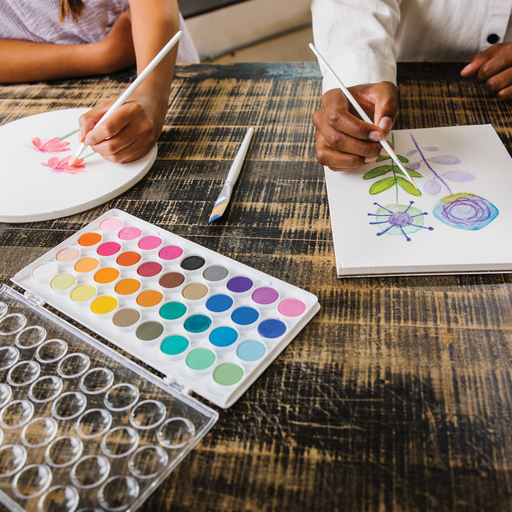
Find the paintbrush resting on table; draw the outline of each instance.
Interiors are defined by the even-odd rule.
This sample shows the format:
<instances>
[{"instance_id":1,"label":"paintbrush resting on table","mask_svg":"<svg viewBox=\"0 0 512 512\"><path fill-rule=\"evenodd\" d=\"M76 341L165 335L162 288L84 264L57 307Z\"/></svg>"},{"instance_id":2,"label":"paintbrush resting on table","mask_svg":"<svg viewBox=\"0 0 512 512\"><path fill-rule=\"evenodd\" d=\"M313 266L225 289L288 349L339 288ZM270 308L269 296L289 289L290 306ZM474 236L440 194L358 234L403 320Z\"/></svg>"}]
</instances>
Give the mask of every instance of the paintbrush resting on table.
<instances>
[{"instance_id":1,"label":"paintbrush resting on table","mask_svg":"<svg viewBox=\"0 0 512 512\"><path fill-rule=\"evenodd\" d=\"M242 143L235 159L231 167L223 187L218 197L211 214L209 221L210 223L215 220L221 217L226 209L231 197L232 191L240 172L249 146L254 132L254 128L250 127Z\"/></svg>"},{"instance_id":2,"label":"paintbrush resting on table","mask_svg":"<svg viewBox=\"0 0 512 512\"><path fill-rule=\"evenodd\" d=\"M178 31L141 73L102 117L95 126L100 124L126 102L129 98L147 77L180 39L182 35L182 31ZM69 158L69 165L72 165L80 156L86 147L83 141L76 152Z\"/></svg>"},{"instance_id":3,"label":"paintbrush resting on table","mask_svg":"<svg viewBox=\"0 0 512 512\"><path fill-rule=\"evenodd\" d=\"M323 65L334 79L344 94L359 114L363 120L373 125L372 121L353 96L319 52L311 42L309 46ZM399 168L419 192L419 190L417 186L407 170L402 164L397 156L389 144L386 140L381 140L379 142Z\"/></svg>"}]
</instances>

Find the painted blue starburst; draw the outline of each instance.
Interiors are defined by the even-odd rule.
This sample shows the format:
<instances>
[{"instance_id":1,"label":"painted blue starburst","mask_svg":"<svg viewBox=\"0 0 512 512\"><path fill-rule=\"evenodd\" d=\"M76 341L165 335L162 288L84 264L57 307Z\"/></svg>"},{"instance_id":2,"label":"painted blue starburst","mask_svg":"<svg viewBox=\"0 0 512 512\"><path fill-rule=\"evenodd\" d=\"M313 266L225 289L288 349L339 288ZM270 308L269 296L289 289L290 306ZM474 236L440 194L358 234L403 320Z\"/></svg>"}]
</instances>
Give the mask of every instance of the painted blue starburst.
<instances>
[{"instance_id":1,"label":"painted blue starburst","mask_svg":"<svg viewBox=\"0 0 512 512\"><path fill-rule=\"evenodd\" d=\"M409 235L422 229L426 229L432 231L434 227L424 227L424 216L429 214L427 212L423 212L412 206L414 202L411 200L409 205L394 204L383 206L377 203L373 204L379 207L376 213L368 213L368 216L372 216L376 217L376 222L370 222L371 225L378 225L380 230L377 234L378 237L384 234L395 235L404 235L407 241L411 241Z\"/></svg>"}]
</instances>

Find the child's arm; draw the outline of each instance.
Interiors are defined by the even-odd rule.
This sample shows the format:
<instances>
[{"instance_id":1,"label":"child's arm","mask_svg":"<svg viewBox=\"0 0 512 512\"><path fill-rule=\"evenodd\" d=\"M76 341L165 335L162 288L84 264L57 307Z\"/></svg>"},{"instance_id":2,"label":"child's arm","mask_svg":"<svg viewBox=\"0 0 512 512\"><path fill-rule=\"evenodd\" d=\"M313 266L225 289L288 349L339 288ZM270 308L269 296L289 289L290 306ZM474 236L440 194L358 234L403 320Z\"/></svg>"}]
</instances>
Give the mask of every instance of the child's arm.
<instances>
[{"instance_id":1,"label":"child's arm","mask_svg":"<svg viewBox=\"0 0 512 512\"><path fill-rule=\"evenodd\" d=\"M126 103L95 129L95 125L115 100L102 103L81 117L80 122L81 136L85 138L84 142L108 160L122 163L136 160L149 152L160 136L167 113L170 89L173 77L177 48L177 44L144 81ZM176 0L130 0L133 39L136 55L138 74L144 69L179 29L179 12Z\"/></svg>"},{"instance_id":2,"label":"child's arm","mask_svg":"<svg viewBox=\"0 0 512 512\"><path fill-rule=\"evenodd\" d=\"M79 45L53 44L46 44L17 40L0 39L0 83L13 83L28 82L111 73L129 67L135 63L135 57L129 13L128 11L118 18L105 38L101 42Z\"/></svg>"}]
</instances>

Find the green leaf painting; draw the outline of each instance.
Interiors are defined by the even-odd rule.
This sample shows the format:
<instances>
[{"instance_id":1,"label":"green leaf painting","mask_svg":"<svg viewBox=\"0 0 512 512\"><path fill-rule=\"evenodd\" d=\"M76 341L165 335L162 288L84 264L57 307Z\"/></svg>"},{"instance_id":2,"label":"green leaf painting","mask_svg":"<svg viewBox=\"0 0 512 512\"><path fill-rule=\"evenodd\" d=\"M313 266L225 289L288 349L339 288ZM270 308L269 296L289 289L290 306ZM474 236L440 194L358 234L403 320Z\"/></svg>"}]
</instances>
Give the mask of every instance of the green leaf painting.
<instances>
[{"instance_id":1,"label":"green leaf painting","mask_svg":"<svg viewBox=\"0 0 512 512\"><path fill-rule=\"evenodd\" d=\"M378 158L377 158L376 162L379 162L387 160L392 160L390 156L382 156ZM405 157L401 155L397 155L398 159L403 163L409 163L409 160Z\"/></svg>"},{"instance_id":2,"label":"green leaf painting","mask_svg":"<svg viewBox=\"0 0 512 512\"><path fill-rule=\"evenodd\" d=\"M396 180L398 184L404 190L410 194L416 196L421 196L421 192L409 181L406 179L401 177L397 177Z\"/></svg>"},{"instance_id":3,"label":"green leaf painting","mask_svg":"<svg viewBox=\"0 0 512 512\"><path fill-rule=\"evenodd\" d=\"M383 165L385 166L380 166L373 169L367 172L362 178L366 180L373 179L393 171L399 174L404 175L403 171L401 171L397 166L387 165ZM416 171L411 169L407 169L411 177L417 177L419 178L423 176Z\"/></svg>"},{"instance_id":4,"label":"green leaf painting","mask_svg":"<svg viewBox=\"0 0 512 512\"><path fill-rule=\"evenodd\" d=\"M396 185L397 181L396 177L389 177L383 179L376 182L371 186L370 191L369 191L371 195L376 195L387 190Z\"/></svg>"},{"instance_id":5,"label":"green leaf painting","mask_svg":"<svg viewBox=\"0 0 512 512\"><path fill-rule=\"evenodd\" d=\"M408 193L415 196L421 196L421 192L414 187L411 182L402 177L395 176L393 177L388 177L380 180L374 183L370 188L369 193L372 195L376 195L389 189L396 185L400 185L400 187Z\"/></svg>"},{"instance_id":6,"label":"green leaf painting","mask_svg":"<svg viewBox=\"0 0 512 512\"><path fill-rule=\"evenodd\" d=\"M409 194L415 196L421 196L421 192L408 180L402 177L404 173L389 156L381 156L375 162L386 162L385 165L378 166L365 173L362 178L365 180L373 180L377 178L381 178L374 182L369 189L370 195L377 195L395 186L398 200L398 186ZM406 165L410 162L408 158L401 155L397 155L398 159L408 168L408 172L412 178L419 178L424 177L420 173L410 168ZM384 177L391 172L393 176ZM392 134L392 140L394 145L394 134Z\"/></svg>"}]
</instances>

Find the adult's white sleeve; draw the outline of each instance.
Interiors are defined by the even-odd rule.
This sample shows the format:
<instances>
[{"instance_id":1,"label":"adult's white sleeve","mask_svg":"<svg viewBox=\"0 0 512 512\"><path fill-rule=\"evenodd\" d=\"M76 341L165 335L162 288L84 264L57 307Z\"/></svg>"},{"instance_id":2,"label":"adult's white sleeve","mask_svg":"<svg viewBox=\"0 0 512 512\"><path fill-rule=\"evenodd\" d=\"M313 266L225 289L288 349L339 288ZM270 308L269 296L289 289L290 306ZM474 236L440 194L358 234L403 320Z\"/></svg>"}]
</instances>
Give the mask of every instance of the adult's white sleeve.
<instances>
[{"instance_id":1,"label":"adult's white sleeve","mask_svg":"<svg viewBox=\"0 0 512 512\"><path fill-rule=\"evenodd\" d=\"M364 83L376 83L384 80L396 83L396 71L397 51L394 38L400 19L400 5L402 0L313 0L311 5L313 25L314 44L342 81L347 87ZM323 92L337 87L336 83L323 68Z\"/></svg>"}]
</instances>

